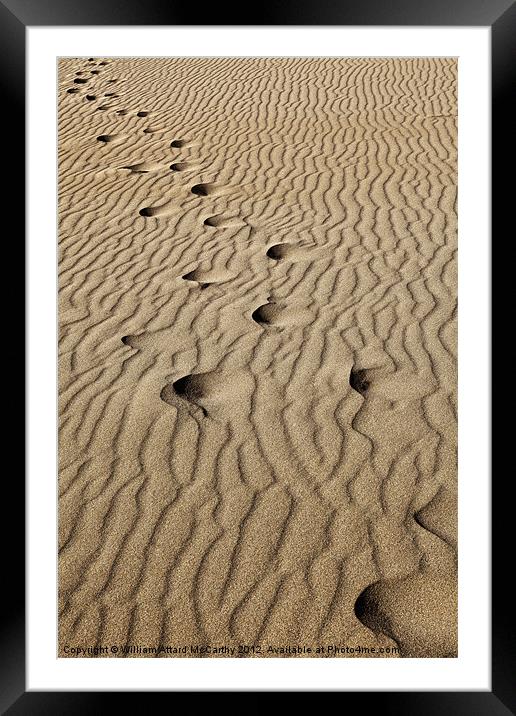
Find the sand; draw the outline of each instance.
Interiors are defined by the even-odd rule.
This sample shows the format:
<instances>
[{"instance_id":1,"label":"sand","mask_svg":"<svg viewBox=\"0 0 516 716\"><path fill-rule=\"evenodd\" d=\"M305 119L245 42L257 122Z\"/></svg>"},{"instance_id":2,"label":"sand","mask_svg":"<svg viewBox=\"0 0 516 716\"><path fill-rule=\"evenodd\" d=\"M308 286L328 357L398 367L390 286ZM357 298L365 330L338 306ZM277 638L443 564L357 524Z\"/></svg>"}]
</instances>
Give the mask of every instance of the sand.
<instances>
[{"instance_id":1,"label":"sand","mask_svg":"<svg viewBox=\"0 0 516 716\"><path fill-rule=\"evenodd\" d=\"M82 656L131 657L453 657L457 655L457 313L457 67L454 59L152 59L82 58L59 61L59 656L76 656L70 648L90 650Z\"/></svg>"}]
</instances>

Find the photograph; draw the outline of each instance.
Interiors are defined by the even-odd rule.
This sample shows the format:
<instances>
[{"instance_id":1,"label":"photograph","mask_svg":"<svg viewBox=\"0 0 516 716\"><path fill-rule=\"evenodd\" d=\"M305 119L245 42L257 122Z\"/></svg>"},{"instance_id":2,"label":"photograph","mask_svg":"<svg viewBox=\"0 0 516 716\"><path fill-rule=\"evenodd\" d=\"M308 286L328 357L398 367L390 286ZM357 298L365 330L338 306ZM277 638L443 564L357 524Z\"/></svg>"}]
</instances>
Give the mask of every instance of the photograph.
<instances>
[{"instance_id":1,"label":"photograph","mask_svg":"<svg viewBox=\"0 0 516 716\"><path fill-rule=\"evenodd\" d=\"M458 304L458 59L452 56L345 56L339 57L123 56L61 56L57 58L58 190L58 658L300 659L458 659Z\"/></svg>"}]
</instances>

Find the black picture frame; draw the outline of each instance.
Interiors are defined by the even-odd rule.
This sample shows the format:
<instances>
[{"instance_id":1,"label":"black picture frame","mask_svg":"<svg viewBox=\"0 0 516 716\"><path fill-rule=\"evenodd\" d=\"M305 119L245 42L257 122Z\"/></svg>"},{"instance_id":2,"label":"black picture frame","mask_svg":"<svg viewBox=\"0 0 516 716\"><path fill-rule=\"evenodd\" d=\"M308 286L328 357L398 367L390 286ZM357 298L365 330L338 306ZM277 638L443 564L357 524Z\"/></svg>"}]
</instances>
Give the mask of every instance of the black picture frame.
<instances>
[{"instance_id":1,"label":"black picture frame","mask_svg":"<svg viewBox=\"0 0 516 716\"><path fill-rule=\"evenodd\" d=\"M510 0L367 0L306 0L274 2L256 12L214 3L207 7L175 3L165 0L126 0L122 3L111 0L46 0L0 0L0 46L3 50L0 69L3 110L1 114L4 143L2 151L10 185L19 188L8 190L9 205L3 209L16 218L16 229L21 232L25 213L23 139L19 135L25 123L25 39L27 26L128 25L285 25L490 26L492 42L492 236L499 235L514 201L514 181L505 181L503 169L508 165L513 167L514 151L512 116L508 110L511 90L516 86L515 74L516 4ZM506 577L508 561L507 547L512 541L512 502L506 498L506 483L493 480L492 493L492 691L450 692L360 692L356 707L403 715L458 714L500 716L516 712L516 632ZM25 692L25 609L24 486L22 477L13 471L4 474L7 494L4 511L14 518L12 530L4 533L6 543L2 571L9 576L2 590L4 606L0 613L2 656L0 663L0 711L15 716L22 714L76 714L107 713L120 708L120 692ZM155 702L156 693L129 693L133 710ZM345 708L352 707L356 692L346 692Z\"/></svg>"}]
</instances>

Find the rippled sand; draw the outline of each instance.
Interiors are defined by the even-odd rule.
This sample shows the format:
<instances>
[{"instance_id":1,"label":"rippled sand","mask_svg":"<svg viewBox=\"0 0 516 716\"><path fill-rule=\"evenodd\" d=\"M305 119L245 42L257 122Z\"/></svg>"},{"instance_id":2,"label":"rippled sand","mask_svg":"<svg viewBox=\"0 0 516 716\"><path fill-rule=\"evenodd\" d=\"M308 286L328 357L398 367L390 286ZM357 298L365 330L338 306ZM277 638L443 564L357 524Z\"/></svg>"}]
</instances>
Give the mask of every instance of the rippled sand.
<instances>
[{"instance_id":1,"label":"rippled sand","mask_svg":"<svg viewBox=\"0 0 516 716\"><path fill-rule=\"evenodd\" d=\"M123 656L299 656L296 647L311 648L310 656L456 656L456 531L457 67L453 59L82 59L59 61L60 426L59 525L60 656L67 646L187 647L184 652L129 653Z\"/></svg>"}]
</instances>

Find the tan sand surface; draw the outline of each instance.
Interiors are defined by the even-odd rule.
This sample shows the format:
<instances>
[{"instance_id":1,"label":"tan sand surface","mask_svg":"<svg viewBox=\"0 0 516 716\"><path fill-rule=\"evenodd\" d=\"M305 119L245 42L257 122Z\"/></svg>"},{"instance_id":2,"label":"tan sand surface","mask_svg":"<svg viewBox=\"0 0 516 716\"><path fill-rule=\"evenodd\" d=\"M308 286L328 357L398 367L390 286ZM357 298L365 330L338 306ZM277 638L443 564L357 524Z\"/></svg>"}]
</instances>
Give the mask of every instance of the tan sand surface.
<instances>
[{"instance_id":1,"label":"tan sand surface","mask_svg":"<svg viewBox=\"0 0 516 716\"><path fill-rule=\"evenodd\" d=\"M334 656L328 645L342 646L341 657L451 657L457 654L456 268L457 240L457 67L454 59L154 59L80 58L59 61L59 656L70 656L69 647L133 646L152 650L128 656L171 656L156 647L187 647L179 655L222 656L297 656L291 647L311 648L303 656Z\"/></svg>"}]
</instances>

